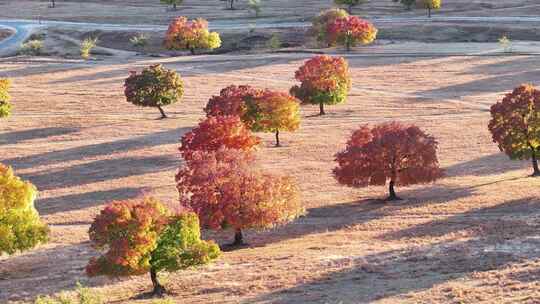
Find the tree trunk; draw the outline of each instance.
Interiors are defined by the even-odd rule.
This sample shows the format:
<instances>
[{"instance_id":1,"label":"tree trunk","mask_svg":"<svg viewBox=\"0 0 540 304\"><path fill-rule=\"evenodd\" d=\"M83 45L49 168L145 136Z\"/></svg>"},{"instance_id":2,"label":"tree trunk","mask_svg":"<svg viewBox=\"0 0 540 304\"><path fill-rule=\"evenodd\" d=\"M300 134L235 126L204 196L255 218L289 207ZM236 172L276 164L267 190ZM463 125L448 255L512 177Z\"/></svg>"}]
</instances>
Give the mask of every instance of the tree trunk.
<instances>
[{"instance_id":1,"label":"tree trunk","mask_svg":"<svg viewBox=\"0 0 540 304\"><path fill-rule=\"evenodd\" d=\"M165 294L166 290L159 282L157 277L157 273L155 269L151 267L150 272L151 279L153 286L153 288L152 295L161 297L162 296Z\"/></svg>"},{"instance_id":2,"label":"tree trunk","mask_svg":"<svg viewBox=\"0 0 540 304\"><path fill-rule=\"evenodd\" d=\"M237 229L235 232L234 241L232 244L232 246L240 246L245 245L243 238L243 235L241 229Z\"/></svg>"},{"instance_id":3,"label":"tree trunk","mask_svg":"<svg viewBox=\"0 0 540 304\"><path fill-rule=\"evenodd\" d=\"M324 107L324 103L321 102L319 105L320 107L320 111L319 115L325 115Z\"/></svg>"},{"instance_id":4,"label":"tree trunk","mask_svg":"<svg viewBox=\"0 0 540 304\"><path fill-rule=\"evenodd\" d=\"M274 146L279 147L282 145L280 145L279 134L279 130L276 130L275 135L276 141L276 145Z\"/></svg>"},{"instance_id":5,"label":"tree trunk","mask_svg":"<svg viewBox=\"0 0 540 304\"><path fill-rule=\"evenodd\" d=\"M350 52L351 48L351 40L348 36L347 38L346 41L346 51L349 52Z\"/></svg>"},{"instance_id":6,"label":"tree trunk","mask_svg":"<svg viewBox=\"0 0 540 304\"><path fill-rule=\"evenodd\" d=\"M234 10L234 5L233 7L234 1L235 0L230 0L230 9L233 10Z\"/></svg>"},{"instance_id":7,"label":"tree trunk","mask_svg":"<svg viewBox=\"0 0 540 304\"><path fill-rule=\"evenodd\" d=\"M348 8L348 12L351 16L352 15L352 11L353 5L349 5Z\"/></svg>"},{"instance_id":8,"label":"tree trunk","mask_svg":"<svg viewBox=\"0 0 540 304\"><path fill-rule=\"evenodd\" d=\"M161 114L161 119L163 119L167 118L167 116L165 112L164 111L161 106L159 106L157 107Z\"/></svg>"},{"instance_id":9,"label":"tree trunk","mask_svg":"<svg viewBox=\"0 0 540 304\"><path fill-rule=\"evenodd\" d=\"M395 181L393 180L391 180L389 184L389 197L386 199L389 201L401 200L396 194L394 189Z\"/></svg>"},{"instance_id":10,"label":"tree trunk","mask_svg":"<svg viewBox=\"0 0 540 304\"><path fill-rule=\"evenodd\" d=\"M52 4L52 8L55 8L55 0L51 0Z\"/></svg>"},{"instance_id":11,"label":"tree trunk","mask_svg":"<svg viewBox=\"0 0 540 304\"><path fill-rule=\"evenodd\" d=\"M177 4L175 3L173 3L173 10L176 11L177 9Z\"/></svg>"},{"instance_id":12,"label":"tree trunk","mask_svg":"<svg viewBox=\"0 0 540 304\"><path fill-rule=\"evenodd\" d=\"M534 170L532 175L533 177L537 177L540 176L540 171L537 158L536 156L536 152L533 148L532 154L532 158L533 170Z\"/></svg>"},{"instance_id":13,"label":"tree trunk","mask_svg":"<svg viewBox=\"0 0 540 304\"><path fill-rule=\"evenodd\" d=\"M428 18L431 18L431 7L428 7Z\"/></svg>"},{"instance_id":14,"label":"tree trunk","mask_svg":"<svg viewBox=\"0 0 540 304\"><path fill-rule=\"evenodd\" d=\"M189 48L191 55L195 55L195 48L191 47Z\"/></svg>"}]
</instances>

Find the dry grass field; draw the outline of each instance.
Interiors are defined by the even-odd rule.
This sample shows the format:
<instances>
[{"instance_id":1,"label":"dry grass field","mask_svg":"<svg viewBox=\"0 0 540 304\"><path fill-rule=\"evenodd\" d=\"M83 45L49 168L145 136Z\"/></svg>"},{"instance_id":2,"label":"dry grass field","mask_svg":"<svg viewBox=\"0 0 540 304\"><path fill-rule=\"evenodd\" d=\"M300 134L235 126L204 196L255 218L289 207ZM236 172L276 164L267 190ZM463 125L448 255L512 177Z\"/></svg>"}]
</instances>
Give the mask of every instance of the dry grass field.
<instances>
[{"instance_id":1,"label":"dry grass field","mask_svg":"<svg viewBox=\"0 0 540 304\"><path fill-rule=\"evenodd\" d=\"M524 82L537 82L540 76L538 56L395 56L397 46L376 46L348 55L354 87L346 104L328 107L326 117L312 116L317 113L316 107L303 107L301 130L283 135L284 148L273 148L271 134L260 134L264 141L256 155L267 170L294 175L300 183L307 215L289 225L265 232L247 232L251 247L224 254L216 263L197 270L169 274L164 282L175 293L170 296L177 303L488 303L540 303L539 196L540 180L527 177L531 171L529 162L509 161L492 142L487 128L489 106L514 87ZM153 194L173 206L178 203L173 176L182 162L177 151L180 137L203 117L202 109L210 96L229 84L245 84L287 90L293 83L294 71L310 54L242 54L167 58L126 57L87 62L45 58L11 60L0 62L1 75L13 78L14 116L0 123L1 161L14 167L17 173L36 184L41 193L36 207L52 230L52 242L25 253L0 258L0 303L28 302L38 294L50 294L72 289L78 280L105 295L108 303L153 303L135 298L151 287L147 276L117 280L85 278L84 267L94 252L89 245L87 233L90 222L108 200L132 198L141 193ZM405 201L384 204L385 188L351 189L338 185L331 175L335 154L358 125L393 120L415 123L439 139L439 157L447 177L431 185L397 189ZM167 108L170 118L157 121L158 111L137 108L124 101L122 83L129 70L159 62L180 72L186 83L185 101ZM401 47L412 52L431 48L423 44L406 44ZM206 235L227 242L230 233ZM479 50L497 46L476 45ZM447 51L451 45L439 45Z\"/></svg>"}]
</instances>

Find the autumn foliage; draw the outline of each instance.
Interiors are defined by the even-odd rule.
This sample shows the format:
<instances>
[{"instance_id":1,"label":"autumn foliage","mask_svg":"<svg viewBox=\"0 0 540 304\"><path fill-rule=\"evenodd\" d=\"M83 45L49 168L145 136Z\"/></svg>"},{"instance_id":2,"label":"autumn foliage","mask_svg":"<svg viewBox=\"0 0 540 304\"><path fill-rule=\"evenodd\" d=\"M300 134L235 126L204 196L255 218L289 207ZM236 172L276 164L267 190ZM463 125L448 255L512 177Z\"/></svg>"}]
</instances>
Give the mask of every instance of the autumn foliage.
<instances>
[{"instance_id":1,"label":"autumn foliage","mask_svg":"<svg viewBox=\"0 0 540 304\"><path fill-rule=\"evenodd\" d=\"M437 156L437 143L433 136L428 135L414 125L405 125L395 122L378 124L372 128L367 125L363 125L353 133L346 146L345 150L336 154L337 167L333 171L335 177L339 183L353 187L365 187L371 185L385 185L389 180L389 200L398 199L394 190L395 185L407 186L407 185L432 182L442 176L442 171L439 167Z\"/></svg>"},{"instance_id":2,"label":"autumn foliage","mask_svg":"<svg viewBox=\"0 0 540 304\"><path fill-rule=\"evenodd\" d=\"M37 211L34 206L34 202L37 196L37 190L34 185L17 177L11 168L0 164L0 255L5 254L13 254L17 252L30 249L41 243L45 243L48 239L48 235L49 229L40 219Z\"/></svg>"},{"instance_id":3,"label":"autumn foliage","mask_svg":"<svg viewBox=\"0 0 540 304\"><path fill-rule=\"evenodd\" d=\"M219 255L219 248L214 242L201 241L199 223L196 215L192 213L173 214L161 203L154 198L144 197L146 198L124 201L116 201L107 205L95 219L89 230L89 236L93 246L103 254L97 258L92 258L85 269L89 276L104 275L115 277L135 275L150 274L154 289L154 294L162 294L165 290L157 279L157 273L163 270L174 271L208 263Z\"/></svg>"},{"instance_id":4,"label":"autumn foliage","mask_svg":"<svg viewBox=\"0 0 540 304\"><path fill-rule=\"evenodd\" d=\"M330 44L335 44L344 45L348 51L353 47L359 44L365 45L371 43L376 39L377 33L377 29L369 22L354 16L336 18L332 23L328 24L328 32L327 36Z\"/></svg>"},{"instance_id":5,"label":"autumn foliage","mask_svg":"<svg viewBox=\"0 0 540 304\"><path fill-rule=\"evenodd\" d=\"M348 93L351 87L351 83L347 61L342 57L333 57L325 55L321 56L317 56L305 62L295 73L295 79L301 82L300 86L295 86L291 88L291 94L295 96L304 103L313 104L318 104L320 107L320 115L325 115L324 104L331 105L345 102Z\"/></svg>"},{"instance_id":6,"label":"autumn foliage","mask_svg":"<svg viewBox=\"0 0 540 304\"><path fill-rule=\"evenodd\" d=\"M8 79L0 79L0 118L4 118L9 116L11 113L11 108L9 90L11 85L11 81Z\"/></svg>"},{"instance_id":7,"label":"autumn foliage","mask_svg":"<svg viewBox=\"0 0 540 304\"><path fill-rule=\"evenodd\" d=\"M184 93L183 82L179 74L158 64L144 69L139 73L132 71L124 84L126 100L135 105L145 107L156 107L160 111L162 119L167 117L162 107L175 103L181 100Z\"/></svg>"},{"instance_id":8,"label":"autumn foliage","mask_svg":"<svg viewBox=\"0 0 540 304\"><path fill-rule=\"evenodd\" d=\"M219 34L216 32L210 32L208 29L208 23L205 19L199 18L190 21L185 17L182 16L175 19L171 22L168 28L165 39L164 44L167 49L174 50L189 50L193 55L197 49L215 49L221 47L221 40Z\"/></svg>"},{"instance_id":9,"label":"autumn foliage","mask_svg":"<svg viewBox=\"0 0 540 304\"><path fill-rule=\"evenodd\" d=\"M328 36L328 26L333 23L336 19L341 18L348 17L349 15L345 10L337 8L334 8L322 11L319 15L313 18L312 25L310 32L316 39L319 43L327 46L331 46L335 44L335 41L331 41Z\"/></svg>"},{"instance_id":10,"label":"autumn foliage","mask_svg":"<svg viewBox=\"0 0 540 304\"><path fill-rule=\"evenodd\" d=\"M426 9L428 13L428 17L431 17L431 11L434 9L440 9L441 7L441 0L417 0L416 3L418 7Z\"/></svg>"},{"instance_id":11,"label":"autumn foliage","mask_svg":"<svg viewBox=\"0 0 540 304\"><path fill-rule=\"evenodd\" d=\"M235 86L237 85L230 85L220 91L220 95L211 97L204 110L207 116L234 115L244 118L247 109L245 104L245 100L260 95L262 91L247 85Z\"/></svg>"},{"instance_id":12,"label":"autumn foliage","mask_svg":"<svg viewBox=\"0 0 540 304\"><path fill-rule=\"evenodd\" d=\"M191 159L194 151L215 151L222 147L247 151L251 151L260 143L260 139L252 134L250 130L245 125L238 116L211 116L199 123L198 127L187 133L182 137L180 151L184 159Z\"/></svg>"},{"instance_id":13,"label":"autumn foliage","mask_svg":"<svg viewBox=\"0 0 540 304\"><path fill-rule=\"evenodd\" d=\"M538 165L538 158L540 155L540 91L535 88L531 85L521 85L505 96L502 101L495 104L491 107L491 118L488 127L492 135L493 141L497 143L500 150L504 152L512 159L532 159L533 170L533 176L540 176L540 171Z\"/></svg>"},{"instance_id":14,"label":"autumn foliage","mask_svg":"<svg viewBox=\"0 0 540 304\"><path fill-rule=\"evenodd\" d=\"M203 226L216 230L232 227L235 231L235 245L243 244L242 230L250 228L261 229L271 228L276 225L290 221L304 212L300 202L299 188L289 176L280 176L264 173L257 167L251 154L238 150L222 148L216 151L208 152L200 151L193 153L192 157L179 171L176 177L177 186L180 196L180 205L196 212L199 217Z\"/></svg>"}]
</instances>

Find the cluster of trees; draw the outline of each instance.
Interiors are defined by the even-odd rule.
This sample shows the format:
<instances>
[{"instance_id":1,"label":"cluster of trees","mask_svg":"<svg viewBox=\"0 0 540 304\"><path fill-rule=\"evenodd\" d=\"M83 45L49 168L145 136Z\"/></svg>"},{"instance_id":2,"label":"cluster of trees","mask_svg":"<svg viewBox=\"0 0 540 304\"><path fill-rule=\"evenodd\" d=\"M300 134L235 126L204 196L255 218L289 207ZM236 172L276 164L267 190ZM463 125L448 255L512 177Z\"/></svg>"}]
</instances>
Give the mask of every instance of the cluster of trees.
<instances>
[{"instance_id":1,"label":"cluster of trees","mask_svg":"<svg viewBox=\"0 0 540 304\"><path fill-rule=\"evenodd\" d=\"M221 47L221 40L219 34L216 32L210 32L208 28L208 22L202 18L198 18L193 20L189 20L185 17L182 16L174 19L169 25L165 38L164 44L167 49L174 50L188 50L193 54L195 54L196 50L203 49L207 49L211 50Z\"/></svg>"},{"instance_id":2,"label":"cluster of trees","mask_svg":"<svg viewBox=\"0 0 540 304\"><path fill-rule=\"evenodd\" d=\"M318 16L313 19L312 24L311 32L320 44L328 46L333 46L340 45L345 46L348 52L352 47L360 44L365 45L372 43L376 38L378 30L369 22L358 17L350 15L344 10L337 8L322 11Z\"/></svg>"},{"instance_id":3,"label":"cluster of trees","mask_svg":"<svg viewBox=\"0 0 540 304\"><path fill-rule=\"evenodd\" d=\"M11 85L11 81L8 79L0 79L0 118L4 118L8 117L11 113L11 102L10 104L11 97L9 93L9 90Z\"/></svg>"}]
</instances>

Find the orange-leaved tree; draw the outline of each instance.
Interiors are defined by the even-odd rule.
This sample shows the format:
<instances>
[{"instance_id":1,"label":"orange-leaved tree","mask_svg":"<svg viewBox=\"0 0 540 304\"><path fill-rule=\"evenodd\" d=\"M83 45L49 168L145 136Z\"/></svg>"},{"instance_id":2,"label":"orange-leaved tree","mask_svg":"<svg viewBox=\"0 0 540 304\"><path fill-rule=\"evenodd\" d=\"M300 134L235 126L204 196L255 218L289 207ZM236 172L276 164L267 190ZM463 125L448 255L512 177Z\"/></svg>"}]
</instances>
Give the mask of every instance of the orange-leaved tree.
<instances>
[{"instance_id":1,"label":"orange-leaved tree","mask_svg":"<svg viewBox=\"0 0 540 304\"><path fill-rule=\"evenodd\" d=\"M198 127L187 133L182 137L180 151L184 159L191 159L194 152L199 151L215 151L222 147L247 151L251 151L260 143L260 139L252 134L250 130L245 125L238 116L211 116L199 123Z\"/></svg>"},{"instance_id":2,"label":"orange-leaved tree","mask_svg":"<svg viewBox=\"0 0 540 304\"><path fill-rule=\"evenodd\" d=\"M46 224L41 221L37 210L35 209L34 202L37 196L37 190L35 186L29 182L23 180L15 175L11 167L0 164L0 256L5 253L9 255L30 249L41 243L47 242L49 230Z\"/></svg>"},{"instance_id":3,"label":"orange-leaved tree","mask_svg":"<svg viewBox=\"0 0 540 304\"><path fill-rule=\"evenodd\" d=\"M153 286L153 295L161 295L166 291L158 280L157 275L159 271L165 270L170 272L188 268L208 263L218 257L220 253L219 248L214 242L201 240L198 216L191 212L186 212L174 214L170 211L159 201L150 197L125 201L117 201L109 203L95 219L89 230L89 236L93 246L103 253L97 258L92 258L85 269L89 276L105 275L115 277L138 275L149 273Z\"/></svg>"},{"instance_id":4,"label":"orange-leaved tree","mask_svg":"<svg viewBox=\"0 0 540 304\"><path fill-rule=\"evenodd\" d=\"M512 159L532 159L533 172L533 176L540 176L540 172L538 164L538 159L540 156L540 91L535 88L531 85L521 85L505 96L502 101L498 102L491 107L491 118L488 127L492 135L493 141L497 143L500 150L504 152Z\"/></svg>"},{"instance_id":5,"label":"orange-leaved tree","mask_svg":"<svg viewBox=\"0 0 540 304\"><path fill-rule=\"evenodd\" d=\"M182 98L184 93L183 82L180 76L176 71L165 68L161 65L157 64L144 69L139 73L132 71L129 77L125 80L124 91L127 101L135 105L145 107L156 107L160 111L162 119L167 117L162 107L178 102Z\"/></svg>"},{"instance_id":6,"label":"orange-leaved tree","mask_svg":"<svg viewBox=\"0 0 540 304\"><path fill-rule=\"evenodd\" d=\"M11 106L10 102L11 98L9 91L11 85L11 81L8 79L3 78L5 79L0 79L0 118L4 118L9 116L11 113Z\"/></svg>"},{"instance_id":7,"label":"orange-leaved tree","mask_svg":"<svg viewBox=\"0 0 540 304\"><path fill-rule=\"evenodd\" d=\"M319 15L312 19L312 26L310 30L310 34L314 36L320 45L329 46L333 46L335 43L335 41L330 41L328 33L328 25L333 23L338 18L348 17L349 15L345 10L337 8L334 8L322 11L321 11Z\"/></svg>"},{"instance_id":8,"label":"orange-leaved tree","mask_svg":"<svg viewBox=\"0 0 540 304\"><path fill-rule=\"evenodd\" d=\"M320 108L320 115L325 115L324 104L331 105L345 102L349 91L351 87L351 81L347 61L342 57L334 57L323 55L307 60L295 73L295 79L301 82L301 86L292 86L290 92L304 103L313 104L318 104Z\"/></svg>"},{"instance_id":9,"label":"orange-leaved tree","mask_svg":"<svg viewBox=\"0 0 540 304\"><path fill-rule=\"evenodd\" d=\"M394 186L399 185L405 186L407 185L432 182L442 176L442 171L439 167L437 156L437 142L434 137L428 135L416 126L412 125L405 125L395 122L378 124L372 128L367 125L362 126L354 132L348 141L345 150L336 154L337 167L333 171L335 177L339 183L353 187L365 187L371 185L384 185L389 181L389 195L388 200L395 200L399 199L394 190Z\"/></svg>"},{"instance_id":10,"label":"orange-leaved tree","mask_svg":"<svg viewBox=\"0 0 540 304\"><path fill-rule=\"evenodd\" d=\"M208 28L208 22L202 18L198 18L190 21L185 17L182 16L175 19L169 25L165 38L164 44L167 49L174 50L189 50L191 54L195 54L195 51L199 49L207 49L211 50L221 47L221 40L219 34L216 32L210 32Z\"/></svg>"},{"instance_id":11,"label":"orange-leaved tree","mask_svg":"<svg viewBox=\"0 0 540 304\"><path fill-rule=\"evenodd\" d=\"M255 132L271 132L275 133L276 142L276 146L280 147L279 131L288 131L292 132L297 130L300 125L300 110L299 101L294 97L286 93L268 90L265 90L256 96L246 98L246 110L244 115L246 124Z\"/></svg>"},{"instance_id":12,"label":"orange-leaved tree","mask_svg":"<svg viewBox=\"0 0 540 304\"><path fill-rule=\"evenodd\" d=\"M331 45L336 43L344 46L348 52L353 47L359 44L365 45L373 42L376 38L378 31L371 23L355 16L349 16L347 17L338 18L328 25L328 39Z\"/></svg>"},{"instance_id":13,"label":"orange-leaved tree","mask_svg":"<svg viewBox=\"0 0 540 304\"><path fill-rule=\"evenodd\" d=\"M298 186L291 177L274 175L265 173L258 168L251 153L232 149L221 148L212 152L198 151L193 153L192 157L179 171L176 177L177 186L180 196L180 204L198 214L201 224L205 227L216 230L231 228L235 230L234 246L244 245L243 230L251 228L256 229L267 229L290 221L302 214L304 210L301 204Z\"/></svg>"},{"instance_id":14,"label":"orange-leaved tree","mask_svg":"<svg viewBox=\"0 0 540 304\"><path fill-rule=\"evenodd\" d=\"M254 97L260 95L263 91L247 85L242 85L238 86L234 85L230 85L220 91L220 95L211 97L204 110L208 117L212 116L227 115L235 115L240 117L244 116L246 111L245 102L247 97Z\"/></svg>"}]
</instances>

